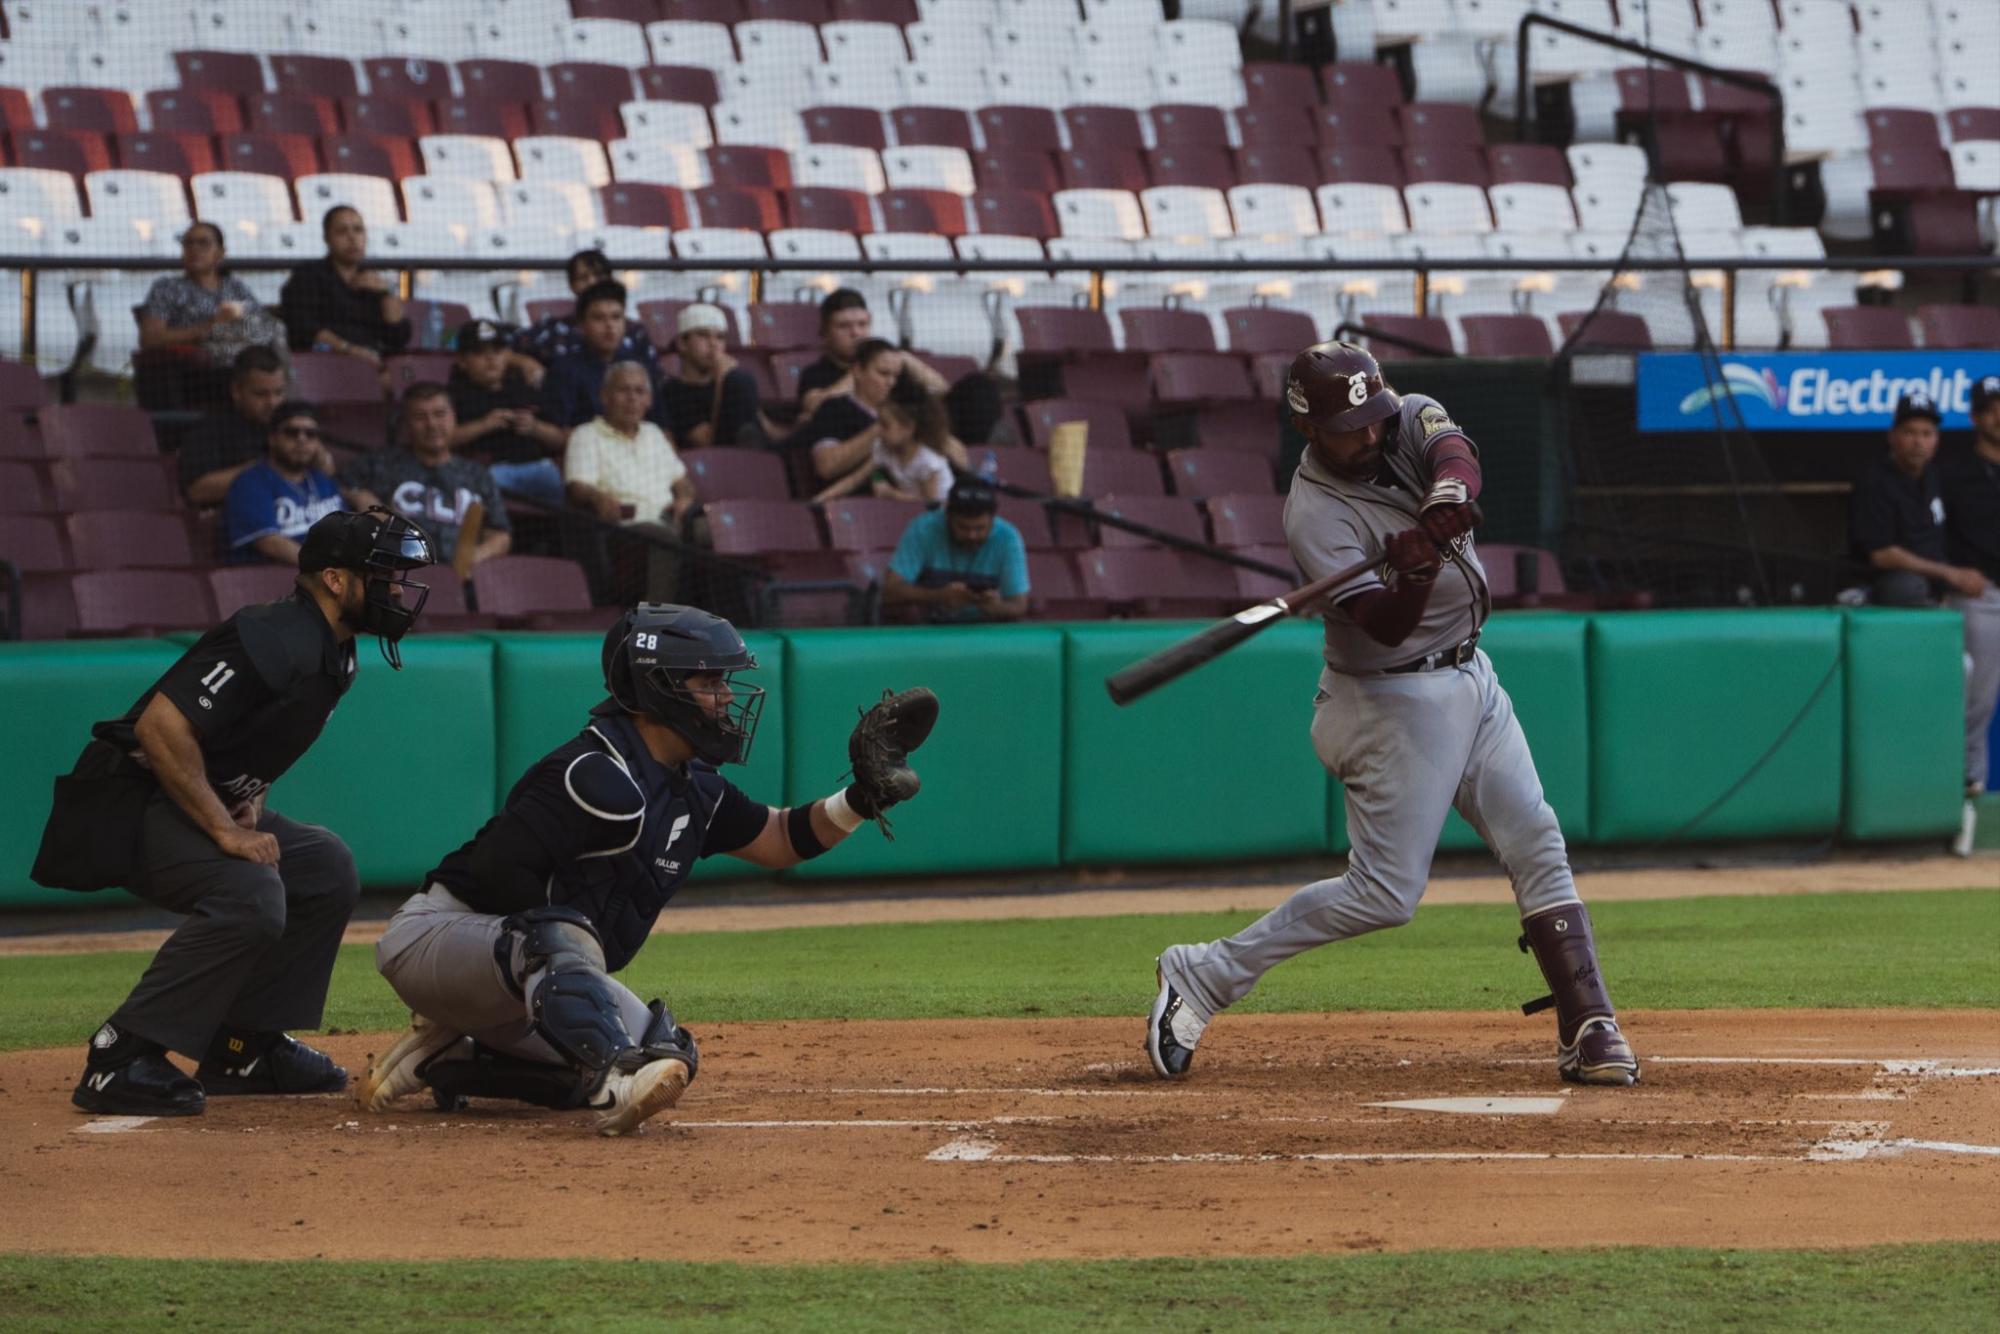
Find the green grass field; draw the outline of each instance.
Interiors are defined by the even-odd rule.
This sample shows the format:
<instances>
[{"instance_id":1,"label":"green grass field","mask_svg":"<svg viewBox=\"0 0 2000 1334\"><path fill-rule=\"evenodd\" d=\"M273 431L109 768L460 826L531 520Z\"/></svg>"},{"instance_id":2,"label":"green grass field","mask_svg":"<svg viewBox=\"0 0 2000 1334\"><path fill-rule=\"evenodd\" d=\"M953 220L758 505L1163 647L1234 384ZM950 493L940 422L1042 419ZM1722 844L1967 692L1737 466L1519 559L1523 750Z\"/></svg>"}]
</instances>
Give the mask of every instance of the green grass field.
<instances>
[{"instance_id":1,"label":"green grass field","mask_svg":"<svg viewBox=\"0 0 2000 1334\"><path fill-rule=\"evenodd\" d=\"M367 1330L399 1328L949 1330L1647 1330L2000 1329L2000 1245L1967 1243L1847 1251L1529 1250L1235 1260L791 1267L573 1262L409 1264L136 1261L0 1255L0 1327L29 1331L169 1326ZM690 1024L769 1018L1137 1015L1152 997L1152 957L1163 945L1231 932L1254 913L772 930L657 937L624 977L643 994L663 990ZM1605 904L1593 911L1613 991L1623 1008L2000 1006L2000 892L1984 891L1696 899ZM1505 1010L1542 989L1531 959L1514 949L1515 915L1506 907L1446 906L1425 909L1410 926L1304 955L1266 979L1246 1010L1445 1009ZM131 952L0 960L1 1049L79 1045L136 980L148 956ZM400 1028L407 1015L359 947L343 950L328 1008L328 1025L362 1031Z\"/></svg>"}]
</instances>

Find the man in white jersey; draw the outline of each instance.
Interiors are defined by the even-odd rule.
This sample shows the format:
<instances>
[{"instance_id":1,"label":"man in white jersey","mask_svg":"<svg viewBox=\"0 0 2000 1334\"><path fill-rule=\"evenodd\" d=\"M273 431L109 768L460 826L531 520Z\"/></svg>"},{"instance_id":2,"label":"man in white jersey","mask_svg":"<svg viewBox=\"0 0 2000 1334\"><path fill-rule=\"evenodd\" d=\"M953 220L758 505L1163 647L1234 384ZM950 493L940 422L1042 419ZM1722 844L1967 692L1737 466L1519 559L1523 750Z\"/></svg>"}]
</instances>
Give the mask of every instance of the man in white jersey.
<instances>
[{"instance_id":1,"label":"man in white jersey","mask_svg":"<svg viewBox=\"0 0 2000 1334\"><path fill-rule=\"evenodd\" d=\"M1324 613L1326 647L1311 732L1316 754L1344 786L1351 850L1346 874L1307 885L1245 930L1223 940L1170 946L1158 957L1158 992L1149 1019L1146 1048L1158 1075L1184 1076L1205 1027L1273 967L1306 949L1410 921L1425 887L1444 820L1455 806L1508 870L1522 917L1524 948L1532 949L1553 997L1525 1008L1557 1010L1557 1070L1567 1081L1626 1086L1638 1080L1638 1064L1599 976L1589 917L1575 890L1564 841L1508 697L1476 643L1492 602L1471 538L1482 480L1475 446L1434 399L1391 391L1373 357L1357 345L1325 342L1302 351L1290 367L1286 402L1308 444L1286 502L1285 523L1290 550L1309 580L1372 558L1376 568L1337 589Z\"/></svg>"}]
</instances>

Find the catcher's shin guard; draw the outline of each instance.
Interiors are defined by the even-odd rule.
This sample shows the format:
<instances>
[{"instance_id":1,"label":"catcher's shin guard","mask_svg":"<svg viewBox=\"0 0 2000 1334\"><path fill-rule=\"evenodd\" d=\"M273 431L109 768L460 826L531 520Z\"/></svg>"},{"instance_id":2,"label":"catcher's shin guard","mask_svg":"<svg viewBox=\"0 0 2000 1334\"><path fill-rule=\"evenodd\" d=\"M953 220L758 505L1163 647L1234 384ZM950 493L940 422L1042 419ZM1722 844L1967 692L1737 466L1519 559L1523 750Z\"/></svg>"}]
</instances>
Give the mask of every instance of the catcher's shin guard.
<instances>
[{"instance_id":1,"label":"catcher's shin guard","mask_svg":"<svg viewBox=\"0 0 2000 1334\"><path fill-rule=\"evenodd\" d=\"M471 1097L506 1099L557 1110L569 1110L584 1107L603 1078L601 1074L582 1074L568 1066L537 1062L495 1051L475 1042L463 1056L453 1051L423 1066L418 1074L429 1086L440 1110L462 1110Z\"/></svg>"},{"instance_id":2,"label":"catcher's shin guard","mask_svg":"<svg viewBox=\"0 0 2000 1334\"><path fill-rule=\"evenodd\" d=\"M1587 910L1581 902L1574 902L1539 912L1523 919L1523 933L1518 942L1524 952L1532 951L1552 994L1522 1005L1524 1015L1554 1006L1557 1012L1559 1074L1571 1082L1620 1086L1636 1083L1639 1077L1638 1061L1631 1047L1618 1028L1614 1010L1600 974Z\"/></svg>"}]
</instances>

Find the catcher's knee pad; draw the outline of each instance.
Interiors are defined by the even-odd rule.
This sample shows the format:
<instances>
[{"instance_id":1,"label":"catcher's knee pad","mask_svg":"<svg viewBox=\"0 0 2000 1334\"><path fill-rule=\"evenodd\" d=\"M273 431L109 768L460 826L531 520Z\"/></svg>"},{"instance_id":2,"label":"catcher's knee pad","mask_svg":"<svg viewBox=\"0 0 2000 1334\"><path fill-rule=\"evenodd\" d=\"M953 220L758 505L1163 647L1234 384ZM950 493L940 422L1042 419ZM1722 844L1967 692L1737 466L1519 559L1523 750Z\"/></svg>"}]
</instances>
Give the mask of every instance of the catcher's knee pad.
<instances>
[{"instance_id":1,"label":"catcher's knee pad","mask_svg":"<svg viewBox=\"0 0 2000 1334\"><path fill-rule=\"evenodd\" d=\"M522 945L519 982L524 988L539 974L540 979L526 997L536 1032L576 1067L598 1082L621 1052L639 1045L625 1025L618 989L604 972L605 958L591 919L575 909L553 906L535 909L507 918L504 926L519 936Z\"/></svg>"},{"instance_id":2,"label":"catcher's knee pad","mask_svg":"<svg viewBox=\"0 0 2000 1334\"><path fill-rule=\"evenodd\" d=\"M580 1076L576 1070L513 1056L471 1042L469 1052L451 1051L441 1058L428 1063L420 1072L441 1110L459 1110L470 1097L501 1098L557 1110L570 1110L584 1106L601 1080Z\"/></svg>"},{"instance_id":3,"label":"catcher's knee pad","mask_svg":"<svg viewBox=\"0 0 2000 1334\"><path fill-rule=\"evenodd\" d=\"M616 1060L621 1068L634 1069L654 1061L664 1059L678 1059L688 1066L688 1080L692 1082L698 1070L698 1048L692 1035L684 1028L679 1026L663 1000L656 999L649 1004L652 1016L638 1046L623 1053Z\"/></svg>"},{"instance_id":4,"label":"catcher's knee pad","mask_svg":"<svg viewBox=\"0 0 2000 1334\"><path fill-rule=\"evenodd\" d=\"M1592 1018L1615 1018L1615 1012L1599 971L1588 912L1580 901L1540 911L1522 919L1523 932L1518 943L1523 952L1532 952L1552 994L1523 1005L1523 1012L1530 1014L1553 1006L1557 1012L1559 1041L1565 1045L1574 1043L1578 1029Z\"/></svg>"},{"instance_id":5,"label":"catcher's knee pad","mask_svg":"<svg viewBox=\"0 0 2000 1334\"><path fill-rule=\"evenodd\" d=\"M501 922L504 929L520 940L523 949L518 982L545 968L553 972L603 971L605 962L601 941L595 926L587 915L573 908L558 906L545 906L509 916Z\"/></svg>"}]
</instances>

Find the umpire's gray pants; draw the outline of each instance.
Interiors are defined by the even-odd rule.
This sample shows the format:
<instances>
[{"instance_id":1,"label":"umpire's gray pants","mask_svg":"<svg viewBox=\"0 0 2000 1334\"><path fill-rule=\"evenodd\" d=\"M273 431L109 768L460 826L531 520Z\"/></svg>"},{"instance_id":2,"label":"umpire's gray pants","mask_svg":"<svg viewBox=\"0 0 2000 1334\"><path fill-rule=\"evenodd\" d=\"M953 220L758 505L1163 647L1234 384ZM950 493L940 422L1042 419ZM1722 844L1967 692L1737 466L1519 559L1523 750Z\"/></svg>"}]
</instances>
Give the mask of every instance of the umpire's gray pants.
<instances>
[{"instance_id":1,"label":"umpire's gray pants","mask_svg":"<svg viewBox=\"0 0 2000 1334\"><path fill-rule=\"evenodd\" d=\"M347 845L327 829L297 822L266 809L257 829L278 839L281 860L273 867L226 855L163 791L152 796L143 813L139 873L130 889L143 900L188 916L155 955L133 991L110 1019L114 1025L196 1059L204 1057L220 1026L261 1032L318 1028L342 933L359 897L359 882Z\"/></svg>"},{"instance_id":2,"label":"umpire's gray pants","mask_svg":"<svg viewBox=\"0 0 2000 1334\"><path fill-rule=\"evenodd\" d=\"M1989 778L1988 734L2000 695L2000 588L1990 586L1978 599L1959 595L1948 598L1946 604L1960 611L1964 618L1964 642L1967 661L1965 723L1965 775L1968 786L1983 790Z\"/></svg>"},{"instance_id":3,"label":"umpire's gray pants","mask_svg":"<svg viewBox=\"0 0 2000 1334\"><path fill-rule=\"evenodd\" d=\"M508 934L502 917L473 911L439 884L409 898L392 918L376 947L377 968L412 1012L491 1048L527 1059L561 1065L569 1065L535 1030L526 996L532 996L544 973L523 976L522 946L517 934L501 946L501 937ZM608 979L630 1033L643 1035L652 1019L646 1003L613 979Z\"/></svg>"},{"instance_id":4,"label":"umpire's gray pants","mask_svg":"<svg viewBox=\"0 0 2000 1334\"><path fill-rule=\"evenodd\" d=\"M1386 676L1355 676L1324 671L1310 735L1322 764L1343 782L1351 849L1345 874L1306 886L1235 936L1202 944L1172 946L1161 955L1161 971L1204 1020L1246 995L1265 972L1308 948L1409 922L1422 895L1448 811L1458 809L1508 870L1522 916L1578 900L1559 824L1545 798L1526 740L1484 651L1460 667Z\"/></svg>"}]
</instances>

